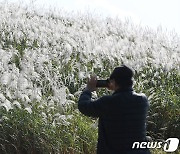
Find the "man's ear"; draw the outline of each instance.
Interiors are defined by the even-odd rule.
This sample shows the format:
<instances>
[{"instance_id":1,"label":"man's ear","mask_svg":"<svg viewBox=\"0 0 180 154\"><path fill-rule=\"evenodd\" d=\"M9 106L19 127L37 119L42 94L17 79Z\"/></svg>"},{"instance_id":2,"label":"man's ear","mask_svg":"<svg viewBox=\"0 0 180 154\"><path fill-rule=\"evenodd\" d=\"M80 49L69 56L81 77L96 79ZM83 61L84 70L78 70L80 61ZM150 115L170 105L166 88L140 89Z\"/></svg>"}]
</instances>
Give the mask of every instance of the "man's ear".
<instances>
[{"instance_id":1,"label":"man's ear","mask_svg":"<svg viewBox=\"0 0 180 154\"><path fill-rule=\"evenodd\" d=\"M113 90L115 90L119 88L118 84L116 83L115 79L112 79L112 84Z\"/></svg>"},{"instance_id":2,"label":"man's ear","mask_svg":"<svg viewBox=\"0 0 180 154\"><path fill-rule=\"evenodd\" d=\"M113 80L112 79L109 83L109 85L108 89L110 90L114 90L115 85L115 81Z\"/></svg>"}]
</instances>

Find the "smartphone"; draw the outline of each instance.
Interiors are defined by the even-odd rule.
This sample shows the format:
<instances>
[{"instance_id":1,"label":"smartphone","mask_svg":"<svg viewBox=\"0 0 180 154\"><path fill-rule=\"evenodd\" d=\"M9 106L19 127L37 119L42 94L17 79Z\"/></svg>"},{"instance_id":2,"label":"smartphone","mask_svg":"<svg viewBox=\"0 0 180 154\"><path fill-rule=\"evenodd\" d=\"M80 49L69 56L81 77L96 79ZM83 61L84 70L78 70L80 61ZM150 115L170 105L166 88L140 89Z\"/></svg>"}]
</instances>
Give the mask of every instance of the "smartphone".
<instances>
[{"instance_id":1,"label":"smartphone","mask_svg":"<svg viewBox=\"0 0 180 154\"><path fill-rule=\"evenodd\" d=\"M107 87L108 87L109 82L108 78L107 80L97 80L96 88L97 87L102 87L100 88Z\"/></svg>"}]
</instances>

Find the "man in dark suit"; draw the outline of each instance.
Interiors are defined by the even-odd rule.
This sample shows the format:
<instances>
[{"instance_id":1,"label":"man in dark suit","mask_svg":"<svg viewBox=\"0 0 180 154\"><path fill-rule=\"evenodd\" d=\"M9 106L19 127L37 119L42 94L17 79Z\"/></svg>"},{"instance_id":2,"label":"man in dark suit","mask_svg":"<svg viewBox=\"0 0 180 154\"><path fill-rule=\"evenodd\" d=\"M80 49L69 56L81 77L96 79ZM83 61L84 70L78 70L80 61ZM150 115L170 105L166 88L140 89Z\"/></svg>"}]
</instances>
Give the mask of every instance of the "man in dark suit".
<instances>
[{"instance_id":1,"label":"man in dark suit","mask_svg":"<svg viewBox=\"0 0 180 154\"><path fill-rule=\"evenodd\" d=\"M139 94L135 92L132 87L133 83L132 79L133 77L133 72L128 66L123 65L115 68L110 76L109 80L108 89L113 91L113 95L105 95L94 101L91 100L92 92L96 90L97 79L95 75L88 79L87 85L80 96L78 103L78 108L80 112L87 116L95 117L99 117L98 126L98 135L97 154L151 154L148 148L142 149L132 148L134 142L146 142L146 117L149 106L147 98L143 93Z\"/></svg>"}]
</instances>

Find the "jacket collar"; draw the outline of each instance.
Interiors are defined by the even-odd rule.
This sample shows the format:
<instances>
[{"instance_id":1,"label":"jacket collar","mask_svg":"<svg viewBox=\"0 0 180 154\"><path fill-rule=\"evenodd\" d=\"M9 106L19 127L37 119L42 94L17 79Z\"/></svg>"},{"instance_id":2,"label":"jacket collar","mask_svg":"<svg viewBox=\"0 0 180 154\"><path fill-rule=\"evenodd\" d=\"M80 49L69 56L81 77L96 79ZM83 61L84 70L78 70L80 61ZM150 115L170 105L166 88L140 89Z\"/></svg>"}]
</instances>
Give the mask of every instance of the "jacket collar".
<instances>
[{"instance_id":1,"label":"jacket collar","mask_svg":"<svg viewBox=\"0 0 180 154\"><path fill-rule=\"evenodd\" d=\"M128 87L126 88L122 88L118 89L114 92L113 92L112 96L113 95L117 93L124 92L128 92L133 91L133 88L132 87Z\"/></svg>"}]
</instances>

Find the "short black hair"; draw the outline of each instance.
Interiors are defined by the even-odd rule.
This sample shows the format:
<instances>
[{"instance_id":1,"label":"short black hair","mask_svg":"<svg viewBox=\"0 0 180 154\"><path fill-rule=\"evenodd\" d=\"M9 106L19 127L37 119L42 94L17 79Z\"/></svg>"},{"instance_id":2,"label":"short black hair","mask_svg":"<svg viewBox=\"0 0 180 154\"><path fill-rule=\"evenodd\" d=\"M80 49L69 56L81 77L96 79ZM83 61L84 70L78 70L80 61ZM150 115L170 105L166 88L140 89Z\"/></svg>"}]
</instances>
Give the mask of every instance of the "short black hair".
<instances>
[{"instance_id":1,"label":"short black hair","mask_svg":"<svg viewBox=\"0 0 180 154\"><path fill-rule=\"evenodd\" d=\"M111 74L109 79L112 80L110 79L114 79L117 84L121 87L123 88L132 86L133 85L133 81L132 79L134 74L132 70L133 69L131 69L125 65L121 65L120 67L116 67L113 71L112 74Z\"/></svg>"}]
</instances>

